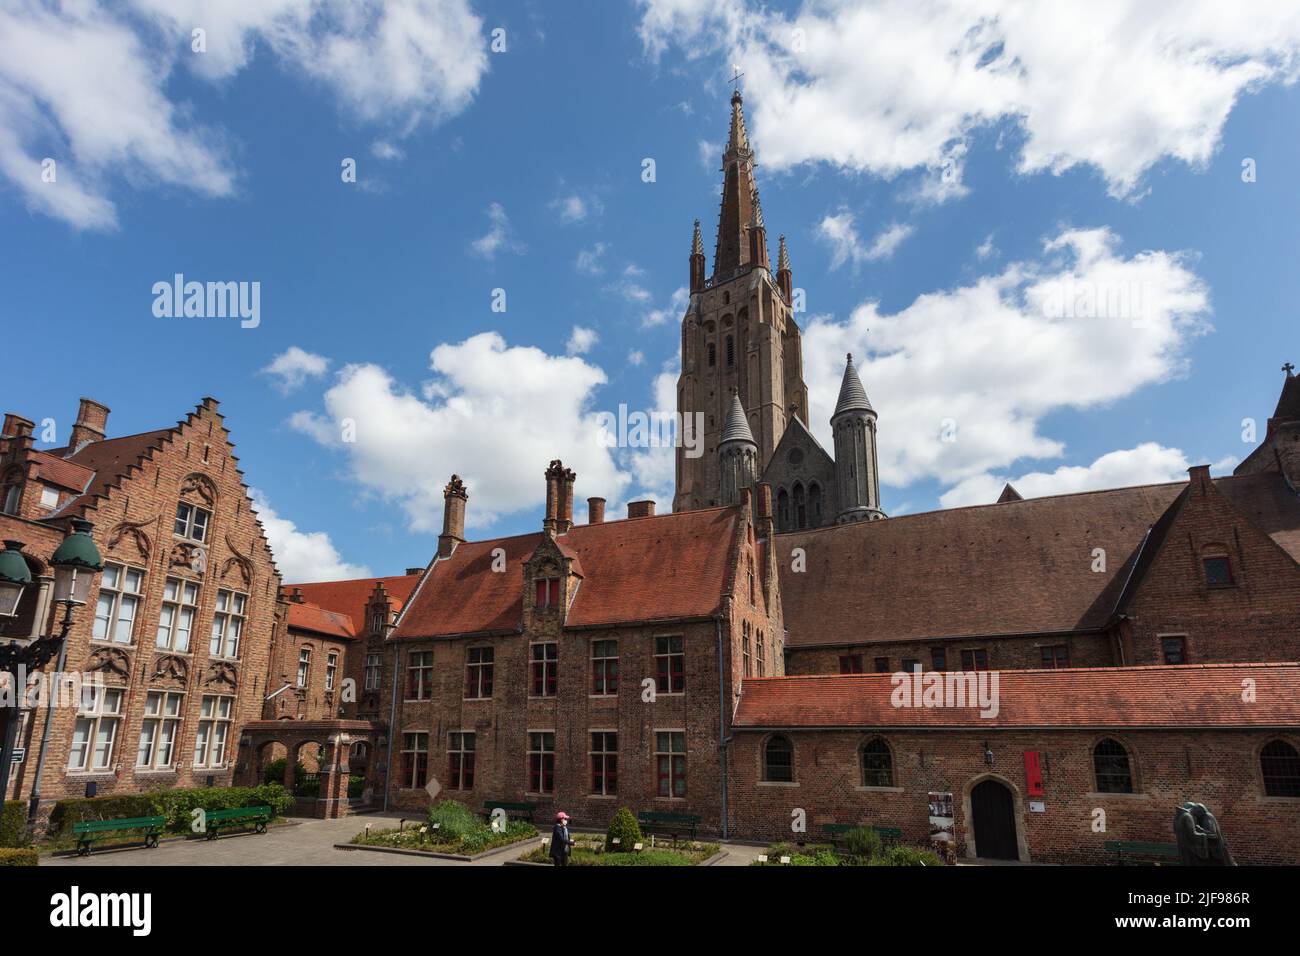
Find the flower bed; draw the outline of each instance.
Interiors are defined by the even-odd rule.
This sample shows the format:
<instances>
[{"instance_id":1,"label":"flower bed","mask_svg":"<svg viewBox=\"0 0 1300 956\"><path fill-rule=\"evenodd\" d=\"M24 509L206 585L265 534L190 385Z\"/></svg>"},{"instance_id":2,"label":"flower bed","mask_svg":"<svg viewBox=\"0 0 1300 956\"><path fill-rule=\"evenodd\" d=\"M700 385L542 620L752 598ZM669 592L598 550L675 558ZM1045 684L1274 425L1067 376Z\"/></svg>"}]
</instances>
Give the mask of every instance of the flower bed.
<instances>
[{"instance_id":1,"label":"flower bed","mask_svg":"<svg viewBox=\"0 0 1300 956\"><path fill-rule=\"evenodd\" d=\"M445 801L430 809L427 822L395 829L371 830L360 833L349 842L353 845L379 847L455 855L469 856L536 837L539 831L532 824L520 821L510 821L498 832L465 806L454 801Z\"/></svg>"},{"instance_id":2,"label":"flower bed","mask_svg":"<svg viewBox=\"0 0 1300 956\"><path fill-rule=\"evenodd\" d=\"M720 848L717 844L690 842L682 842L675 846L663 845L652 847L646 842L641 851L627 850L616 852L606 850L604 837L596 836L574 835L575 842L569 861L569 866L695 866L717 854ZM545 844L519 858L524 862L550 863L549 846Z\"/></svg>"},{"instance_id":3,"label":"flower bed","mask_svg":"<svg viewBox=\"0 0 1300 956\"><path fill-rule=\"evenodd\" d=\"M767 860L755 860L750 866L943 866L943 860L930 850L904 846L896 846L873 851L870 855L862 856L839 852L832 844L806 844L802 846L786 843L777 843L769 847L766 853Z\"/></svg>"}]
</instances>

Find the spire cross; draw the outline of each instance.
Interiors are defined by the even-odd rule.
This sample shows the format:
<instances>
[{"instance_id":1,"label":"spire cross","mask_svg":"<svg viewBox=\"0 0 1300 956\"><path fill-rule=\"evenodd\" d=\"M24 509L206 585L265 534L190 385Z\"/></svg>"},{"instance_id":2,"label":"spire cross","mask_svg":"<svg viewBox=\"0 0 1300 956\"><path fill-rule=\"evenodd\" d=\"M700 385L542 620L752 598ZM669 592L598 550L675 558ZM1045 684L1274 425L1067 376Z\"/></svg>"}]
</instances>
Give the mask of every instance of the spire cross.
<instances>
[{"instance_id":1,"label":"spire cross","mask_svg":"<svg viewBox=\"0 0 1300 956\"><path fill-rule=\"evenodd\" d=\"M1282 370L1289 375L1293 372L1295 368L1294 364L1287 362L1282 366Z\"/></svg>"},{"instance_id":2,"label":"spire cross","mask_svg":"<svg viewBox=\"0 0 1300 956\"><path fill-rule=\"evenodd\" d=\"M731 78L734 87L738 92L738 80L744 75L739 68L739 64L733 64L733 68L734 74Z\"/></svg>"}]
</instances>

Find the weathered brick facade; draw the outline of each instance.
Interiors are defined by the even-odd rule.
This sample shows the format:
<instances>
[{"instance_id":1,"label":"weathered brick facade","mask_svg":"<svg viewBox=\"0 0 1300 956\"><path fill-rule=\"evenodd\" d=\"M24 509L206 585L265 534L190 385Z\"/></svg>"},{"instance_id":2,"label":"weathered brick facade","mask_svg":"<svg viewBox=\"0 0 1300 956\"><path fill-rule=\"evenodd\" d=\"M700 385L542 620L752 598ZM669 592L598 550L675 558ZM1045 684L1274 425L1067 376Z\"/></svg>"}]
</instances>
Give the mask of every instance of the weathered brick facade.
<instances>
[{"instance_id":1,"label":"weathered brick facade","mask_svg":"<svg viewBox=\"0 0 1300 956\"><path fill-rule=\"evenodd\" d=\"M208 398L174 427L118 439L103 439L108 409L84 399L71 447L33 452L31 423L15 415L7 415L0 467L6 485L22 480L21 504L10 514L0 514L0 534L24 542L41 578L22 598L27 605L7 637L57 632L62 609L51 607L48 561L73 516L94 522L93 537L106 563L86 606L77 608L68 643L65 671L94 673L104 680L106 711L79 718L77 708L55 707L40 790L45 809L60 797L230 782L239 759L239 727L261 715L280 580L254 510L216 400ZM28 751L11 778L11 796L29 796L45 709L27 716L19 744ZM154 744L146 749L142 737L147 707L159 710L150 717ZM55 507L41 505L44 485L60 490ZM217 653L212 653L215 617L222 621ZM136 765L143 750L151 765ZM163 741L172 739L170 759Z\"/></svg>"}]
</instances>

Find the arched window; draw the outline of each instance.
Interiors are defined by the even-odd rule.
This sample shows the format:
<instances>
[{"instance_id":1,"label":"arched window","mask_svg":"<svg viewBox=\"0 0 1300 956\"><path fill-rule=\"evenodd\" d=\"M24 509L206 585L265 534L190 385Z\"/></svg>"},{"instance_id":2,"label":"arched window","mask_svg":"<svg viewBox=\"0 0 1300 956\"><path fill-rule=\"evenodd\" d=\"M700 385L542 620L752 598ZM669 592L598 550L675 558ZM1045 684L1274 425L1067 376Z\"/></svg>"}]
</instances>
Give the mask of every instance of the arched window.
<instances>
[{"instance_id":1,"label":"arched window","mask_svg":"<svg viewBox=\"0 0 1300 956\"><path fill-rule=\"evenodd\" d=\"M790 506L788 493L783 489L778 492L777 501L777 521L778 529L784 531L790 529Z\"/></svg>"},{"instance_id":2,"label":"arched window","mask_svg":"<svg viewBox=\"0 0 1300 956\"><path fill-rule=\"evenodd\" d=\"M775 735L769 738L764 749L764 780L770 782L793 782L793 749L789 738L781 735Z\"/></svg>"},{"instance_id":3,"label":"arched window","mask_svg":"<svg viewBox=\"0 0 1300 956\"><path fill-rule=\"evenodd\" d=\"M811 483L808 490L808 509L810 521L812 527L820 527L822 520L822 496L820 486L816 483Z\"/></svg>"},{"instance_id":4,"label":"arched window","mask_svg":"<svg viewBox=\"0 0 1300 956\"><path fill-rule=\"evenodd\" d=\"M1300 797L1300 755L1295 747L1283 740L1276 740L1267 744L1261 751L1261 766L1264 782L1265 795L1269 796L1290 797Z\"/></svg>"},{"instance_id":5,"label":"arched window","mask_svg":"<svg viewBox=\"0 0 1300 956\"><path fill-rule=\"evenodd\" d=\"M799 529L807 527L807 511L804 488L801 483L796 483L793 488L793 510L794 526Z\"/></svg>"},{"instance_id":6,"label":"arched window","mask_svg":"<svg viewBox=\"0 0 1300 956\"><path fill-rule=\"evenodd\" d=\"M728 367L734 366L735 357L734 340L734 336L728 335L726 338L726 363Z\"/></svg>"},{"instance_id":7,"label":"arched window","mask_svg":"<svg viewBox=\"0 0 1300 956\"><path fill-rule=\"evenodd\" d=\"M1097 791L1103 793L1133 793L1132 773L1129 754L1123 745L1114 739L1105 738L1094 747L1093 758Z\"/></svg>"},{"instance_id":8,"label":"arched window","mask_svg":"<svg viewBox=\"0 0 1300 956\"><path fill-rule=\"evenodd\" d=\"M861 750L862 780L864 787L892 787L894 783L892 752L888 744L882 739L876 738L864 745Z\"/></svg>"}]
</instances>

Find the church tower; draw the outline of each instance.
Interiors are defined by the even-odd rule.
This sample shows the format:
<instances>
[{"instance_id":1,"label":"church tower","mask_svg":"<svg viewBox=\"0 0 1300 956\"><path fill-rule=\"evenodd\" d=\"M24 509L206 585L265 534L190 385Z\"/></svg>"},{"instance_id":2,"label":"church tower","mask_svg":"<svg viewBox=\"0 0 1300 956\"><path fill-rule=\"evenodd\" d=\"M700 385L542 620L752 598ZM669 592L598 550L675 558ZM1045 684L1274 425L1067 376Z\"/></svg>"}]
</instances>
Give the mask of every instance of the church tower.
<instances>
[{"instance_id":1,"label":"church tower","mask_svg":"<svg viewBox=\"0 0 1300 956\"><path fill-rule=\"evenodd\" d=\"M834 441L836 497L838 503L837 524L885 517L880 507L876 443L876 414L868 399L850 353L848 357L836 408L831 419Z\"/></svg>"},{"instance_id":2,"label":"church tower","mask_svg":"<svg viewBox=\"0 0 1300 956\"><path fill-rule=\"evenodd\" d=\"M674 511L715 506L724 503L721 446L729 416L739 407L755 450L755 476L764 470L792 417L807 422L808 398L802 375L801 339L792 308L793 289L788 254L782 238L776 277L771 271L763 214L754 175L754 154L748 142L740 91L732 95L729 137L722 164L723 183L712 273L706 276L705 253L698 219L695 223L690 258L690 300L682 321L681 368L677 391L677 412L692 436L693 450L682 441L676 451L676 489Z\"/></svg>"}]
</instances>

